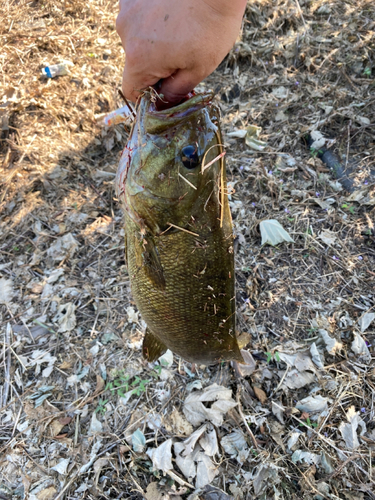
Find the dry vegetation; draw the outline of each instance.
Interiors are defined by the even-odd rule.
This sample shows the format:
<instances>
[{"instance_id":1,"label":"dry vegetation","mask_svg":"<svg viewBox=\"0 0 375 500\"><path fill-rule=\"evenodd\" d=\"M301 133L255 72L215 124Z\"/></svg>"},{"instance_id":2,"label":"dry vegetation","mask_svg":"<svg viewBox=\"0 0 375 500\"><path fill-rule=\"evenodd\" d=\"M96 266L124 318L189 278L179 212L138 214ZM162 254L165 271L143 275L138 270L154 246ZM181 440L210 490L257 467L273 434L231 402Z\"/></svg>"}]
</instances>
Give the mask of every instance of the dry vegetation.
<instances>
[{"instance_id":1,"label":"dry vegetation","mask_svg":"<svg viewBox=\"0 0 375 500\"><path fill-rule=\"evenodd\" d=\"M0 16L1 55L0 106L0 251L1 357L0 498L37 500L94 498L165 499L375 499L375 368L374 364L375 272L374 192L375 184L375 8L372 0L256 0L248 5L241 39L218 70L204 84L215 91L221 107L237 245L238 324L249 361L240 374L228 366L194 367L175 357L150 366L140 357L143 325L132 301L123 253L122 215L113 193L114 172L129 130L122 124L107 130L97 118L124 104L118 96L124 55L114 27L118 3L113 0L17 1L3 0ZM261 247L259 221L276 218L294 239L295 243ZM320 147L310 150L307 136L319 132L330 140L327 145L340 159L348 178L319 159ZM239 135L251 124L263 128L260 137L267 144L261 153L251 149ZM43 66L69 60L74 64L68 75L49 80L40 74ZM212 394L203 408L206 422L201 425L192 400L203 392ZM211 400L221 400L216 411ZM198 474L186 473L187 465Z\"/></svg>"}]
</instances>

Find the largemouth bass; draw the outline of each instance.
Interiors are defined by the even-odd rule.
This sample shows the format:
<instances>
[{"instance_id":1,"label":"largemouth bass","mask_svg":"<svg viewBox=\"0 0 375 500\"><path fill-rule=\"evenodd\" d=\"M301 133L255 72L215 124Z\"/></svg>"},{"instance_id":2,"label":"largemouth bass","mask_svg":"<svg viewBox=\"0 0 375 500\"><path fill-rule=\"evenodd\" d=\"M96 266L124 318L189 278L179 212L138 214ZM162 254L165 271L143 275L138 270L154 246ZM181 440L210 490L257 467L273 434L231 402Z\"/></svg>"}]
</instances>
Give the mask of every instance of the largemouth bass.
<instances>
[{"instance_id":1,"label":"largemouth bass","mask_svg":"<svg viewBox=\"0 0 375 500\"><path fill-rule=\"evenodd\" d=\"M199 94L170 109L157 111L151 93L145 93L138 101L136 110L137 114L128 143L123 152L116 177L117 195L124 209L125 225L125 251L133 298L147 325L142 354L150 361L157 359L168 348L188 361L209 365L224 360L242 360L235 333L235 285L232 222L226 191L226 177L217 109L212 104L212 94Z\"/></svg>"}]
</instances>

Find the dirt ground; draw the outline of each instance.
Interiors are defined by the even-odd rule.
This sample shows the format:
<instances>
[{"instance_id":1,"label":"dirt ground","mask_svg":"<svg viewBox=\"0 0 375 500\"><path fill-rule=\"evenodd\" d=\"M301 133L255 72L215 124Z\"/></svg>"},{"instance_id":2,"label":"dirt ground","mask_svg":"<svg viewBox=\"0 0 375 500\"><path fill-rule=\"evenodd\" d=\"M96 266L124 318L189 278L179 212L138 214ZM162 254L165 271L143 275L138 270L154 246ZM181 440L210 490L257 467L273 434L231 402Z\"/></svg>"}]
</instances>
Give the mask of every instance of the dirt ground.
<instances>
[{"instance_id":1,"label":"dirt ground","mask_svg":"<svg viewBox=\"0 0 375 500\"><path fill-rule=\"evenodd\" d=\"M248 364L237 370L225 363L215 367L193 366L168 352L158 363L148 364L142 358L140 348L145 327L132 300L124 257L122 215L114 193L114 178L121 150L127 141L129 124L104 127L103 116L125 104L119 95L124 54L115 30L116 0L15 1L3 0L0 16L1 53L0 106L0 326L2 346L0 357L0 498L41 500L116 498L157 500L206 499L331 499L362 500L375 498L375 226L375 8L372 0L257 0L248 3L241 36L219 69L200 86L214 91L221 110L236 245L237 323ZM276 219L294 240L274 246L262 245L259 222ZM68 60L69 74L51 79L42 75L42 67ZM255 125L260 136L250 137Z\"/></svg>"}]
</instances>

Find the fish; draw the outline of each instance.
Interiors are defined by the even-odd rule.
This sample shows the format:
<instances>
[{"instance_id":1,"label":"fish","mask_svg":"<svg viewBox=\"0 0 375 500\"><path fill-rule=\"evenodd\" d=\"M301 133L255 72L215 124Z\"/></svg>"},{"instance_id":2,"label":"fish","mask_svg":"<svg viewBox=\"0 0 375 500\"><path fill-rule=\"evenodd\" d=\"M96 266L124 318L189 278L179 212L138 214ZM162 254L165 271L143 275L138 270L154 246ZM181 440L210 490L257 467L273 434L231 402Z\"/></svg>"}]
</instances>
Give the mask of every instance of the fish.
<instances>
[{"instance_id":1,"label":"fish","mask_svg":"<svg viewBox=\"0 0 375 500\"><path fill-rule=\"evenodd\" d=\"M210 365L229 360L243 362L236 336L235 321L235 283L232 222L227 192L223 144L219 124L219 110L213 103L212 93L197 93L172 108L158 111L152 92L146 92L136 101L136 116L127 144L122 153L116 177L116 194L123 208L125 229L125 254L133 299L147 326L142 348L144 357L150 362L156 360L168 349L189 362Z\"/></svg>"}]
</instances>

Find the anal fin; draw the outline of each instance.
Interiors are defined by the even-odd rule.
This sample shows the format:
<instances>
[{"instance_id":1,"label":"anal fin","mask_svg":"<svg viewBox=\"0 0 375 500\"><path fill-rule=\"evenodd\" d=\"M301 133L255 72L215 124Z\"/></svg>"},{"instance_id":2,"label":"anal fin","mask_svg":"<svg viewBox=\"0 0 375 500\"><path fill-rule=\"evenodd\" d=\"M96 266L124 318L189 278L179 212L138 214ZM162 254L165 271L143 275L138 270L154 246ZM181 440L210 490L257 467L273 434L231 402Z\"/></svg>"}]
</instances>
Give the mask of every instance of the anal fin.
<instances>
[{"instance_id":1,"label":"anal fin","mask_svg":"<svg viewBox=\"0 0 375 500\"><path fill-rule=\"evenodd\" d=\"M142 349L143 355L145 359L150 362L154 361L164 354L167 351L167 347L147 328L146 329L145 337L144 337Z\"/></svg>"}]
</instances>

